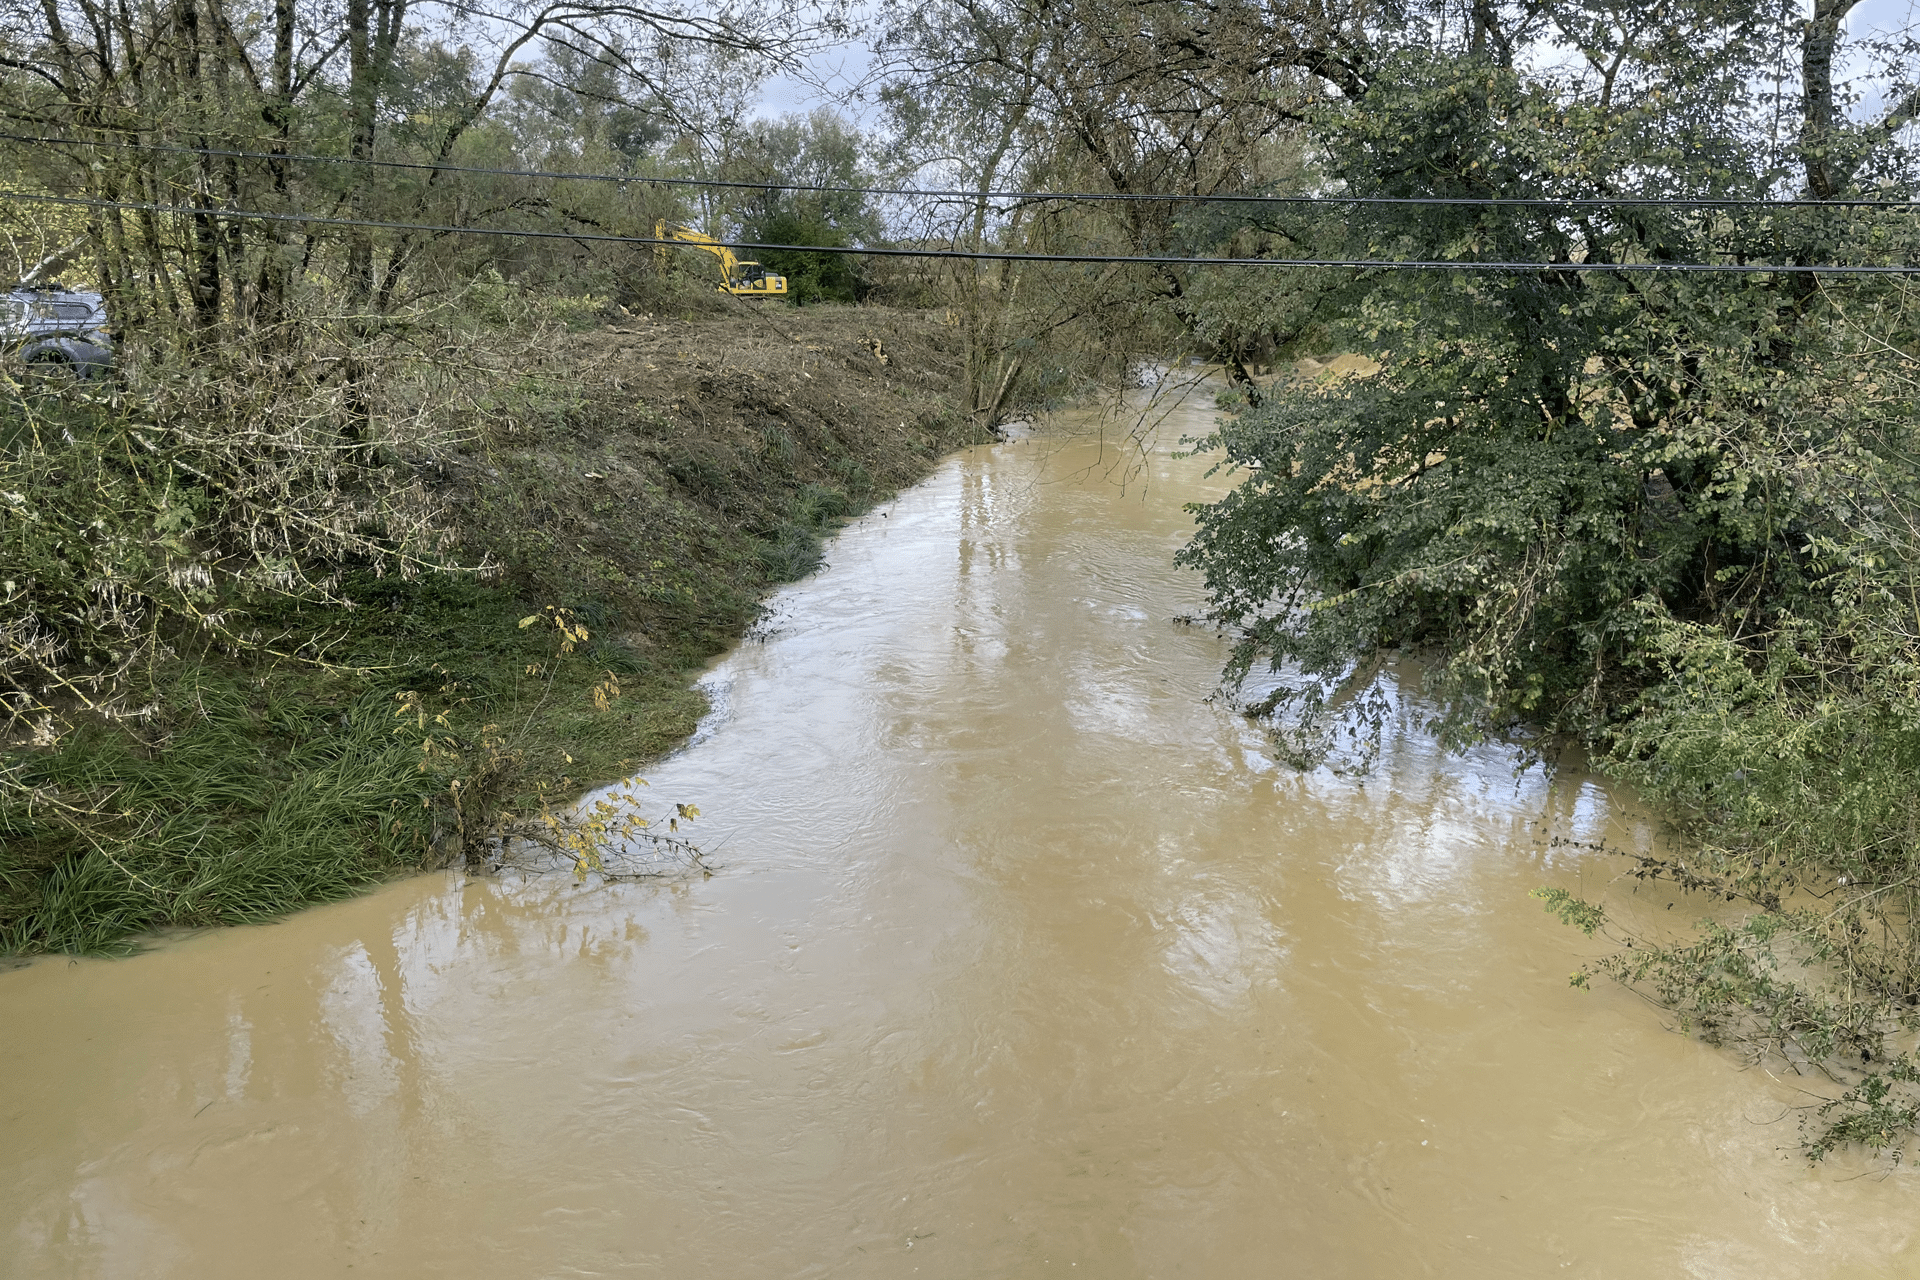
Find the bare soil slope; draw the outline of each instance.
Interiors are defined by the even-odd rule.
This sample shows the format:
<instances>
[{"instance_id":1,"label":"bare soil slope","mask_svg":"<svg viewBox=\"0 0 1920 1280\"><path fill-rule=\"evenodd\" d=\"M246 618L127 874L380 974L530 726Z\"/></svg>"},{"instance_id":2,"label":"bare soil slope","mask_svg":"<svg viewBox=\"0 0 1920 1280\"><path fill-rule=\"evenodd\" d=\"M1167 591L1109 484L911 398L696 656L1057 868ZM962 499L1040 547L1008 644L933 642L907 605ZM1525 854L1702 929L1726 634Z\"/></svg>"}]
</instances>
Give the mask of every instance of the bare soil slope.
<instances>
[{"instance_id":1,"label":"bare soil slope","mask_svg":"<svg viewBox=\"0 0 1920 1280\"><path fill-rule=\"evenodd\" d=\"M553 398L539 412L508 413L486 424L472 452L449 468L449 488L471 544L504 564L513 587L530 602L581 606L656 662L691 667L740 633L767 588L816 567L820 540L839 519L920 478L945 451L986 438L958 409L961 337L933 314L864 307L791 308L732 303L692 317L637 316L577 338Z\"/></svg>"}]
</instances>

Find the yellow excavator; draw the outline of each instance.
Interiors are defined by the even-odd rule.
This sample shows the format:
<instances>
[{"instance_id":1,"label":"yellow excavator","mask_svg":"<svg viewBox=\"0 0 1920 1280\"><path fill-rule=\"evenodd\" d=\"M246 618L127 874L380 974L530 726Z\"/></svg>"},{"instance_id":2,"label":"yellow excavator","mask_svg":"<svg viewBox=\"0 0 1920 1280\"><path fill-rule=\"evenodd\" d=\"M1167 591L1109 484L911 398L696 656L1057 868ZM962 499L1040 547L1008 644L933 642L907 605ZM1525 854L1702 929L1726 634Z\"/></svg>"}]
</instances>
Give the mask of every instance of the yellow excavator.
<instances>
[{"instance_id":1,"label":"yellow excavator","mask_svg":"<svg viewBox=\"0 0 1920 1280\"><path fill-rule=\"evenodd\" d=\"M757 262L739 260L730 249L708 236L681 225L661 221L656 224L656 238L663 241L677 241L713 254L719 258L723 276L719 291L742 297L770 297L787 295L787 282L784 276L770 274ZM671 249L667 244L656 245L656 254L664 265Z\"/></svg>"}]
</instances>

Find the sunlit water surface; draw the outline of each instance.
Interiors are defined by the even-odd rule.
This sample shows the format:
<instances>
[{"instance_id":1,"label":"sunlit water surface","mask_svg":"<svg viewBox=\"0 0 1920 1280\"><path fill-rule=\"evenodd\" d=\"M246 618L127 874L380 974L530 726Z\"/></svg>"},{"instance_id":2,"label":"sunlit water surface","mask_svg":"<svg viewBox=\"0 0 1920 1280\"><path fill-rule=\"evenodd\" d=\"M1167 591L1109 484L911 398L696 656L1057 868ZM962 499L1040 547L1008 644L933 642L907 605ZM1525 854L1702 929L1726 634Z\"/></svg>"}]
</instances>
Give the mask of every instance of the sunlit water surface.
<instances>
[{"instance_id":1,"label":"sunlit water surface","mask_svg":"<svg viewBox=\"0 0 1920 1280\"><path fill-rule=\"evenodd\" d=\"M278 924L177 939L128 962L44 961L0 976L0 1273L10 1277L1211 1277L1920 1277L1914 1178L1848 1158L1811 1170L1794 1155L1796 1086L1665 1029L1658 1013L1622 989L1569 990L1566 976L1595 945L1544 915L1526 892L1545 882L1610 893L1629 912L1665 906L1605 888L1619 864L1551 838L1645 846L1654 832L1632 802L1589 777L1517 774L1502 750L1449 759L1407 730L1364 779L1289 771L1214 692L1223 642L1175 619L1200 607L1199 583L1169 562L1192 528L1182 504L1224 491L1174 446L1211 419L1204 393L1166 417L1144 465L1082 417L1030 439L969 451L837 539L827 572L780 593L767 629L710 673L717 710L695 745L650 772L653 797L699 804L719 873L678 883L599 886L434 874Z\"/></svg>"}]
</instances>

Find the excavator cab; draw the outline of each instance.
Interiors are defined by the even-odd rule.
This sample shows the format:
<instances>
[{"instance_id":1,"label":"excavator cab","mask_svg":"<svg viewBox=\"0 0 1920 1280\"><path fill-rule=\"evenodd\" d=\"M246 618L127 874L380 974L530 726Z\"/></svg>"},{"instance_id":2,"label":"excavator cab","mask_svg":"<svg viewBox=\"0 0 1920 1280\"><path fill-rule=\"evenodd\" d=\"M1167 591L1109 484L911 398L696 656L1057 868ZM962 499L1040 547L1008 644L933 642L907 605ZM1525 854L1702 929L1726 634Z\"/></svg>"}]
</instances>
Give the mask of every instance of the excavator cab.
<instances>
[{"instance_id":1,"label":"excavator cab","mask_svg":"<svg viewBox=\"0 0 1920 1280\"><path fill-rule=\"evenodd\" d=\"M751 261L737 261L727 290L737 296L770 296L783 295L788 291L785 277L768 273L759 263Z\"/></svg>"},{"instance_id":2,"label":"excavator cab","mask_svg":"<svg viewBox=\"0 0 1920 1280\"><path fill-rule=\"evenodd\" d=\"M717 290L741 297L766 297L785 296L788 292L786 277L768 273L759 262L738 260L730 249L710 237L681 225L661 221L656 224L657 254L664 261L668 253L668 242L680 242L713 254L718 258L722 273L722 281Z\"/></svg>"}]
</instances>

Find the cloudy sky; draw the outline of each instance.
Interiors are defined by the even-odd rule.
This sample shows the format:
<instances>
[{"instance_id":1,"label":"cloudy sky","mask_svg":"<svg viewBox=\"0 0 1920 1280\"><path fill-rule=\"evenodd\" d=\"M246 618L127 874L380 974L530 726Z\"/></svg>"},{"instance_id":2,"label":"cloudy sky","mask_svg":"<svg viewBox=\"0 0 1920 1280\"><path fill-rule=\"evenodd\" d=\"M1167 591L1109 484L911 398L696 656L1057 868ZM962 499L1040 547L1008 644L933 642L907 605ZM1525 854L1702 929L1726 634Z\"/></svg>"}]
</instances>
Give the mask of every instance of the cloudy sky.
<instances>
[{"instance_id":1,"label":"cloudy sky","mask_svg":"<svg viewBox=\"0 0 1920 1280\"><path fill-rule=\"evenodd\" d=\"M772 78L762 86L757 105L758 114L770 116L809 111L823 105L833 106L851 118L861 118L872 105L856 100L854 95L873 62L871 50L864 41L853 41L823 51L809 59L803 76L782 75ZM872 14L872 6L857 6L856 17Z\"/></svg>"},{"instance_id":2,"label":"cloudy sky","mask_svg":"<svg viewBox=\"0 0 1920 1280\"><path fill-rule=\"evenodd\" d=\"M873 58L865 42L856 41L825 50L810 59L804 77L780 75L763 84L757 103L757 114L769 116L808 111L822 105L832 105L853 119L862 119L872 110L871 104L854 98L863 77L871 70ZM1849 31L1856 36L1899 31L1915 24L1917 0L1865 0L1849 15ZM1811 0L1804 5L1810 13ZM1862 106L1870 108L1877 104L1867 103Z\"/></svg>"}]
</instances>

